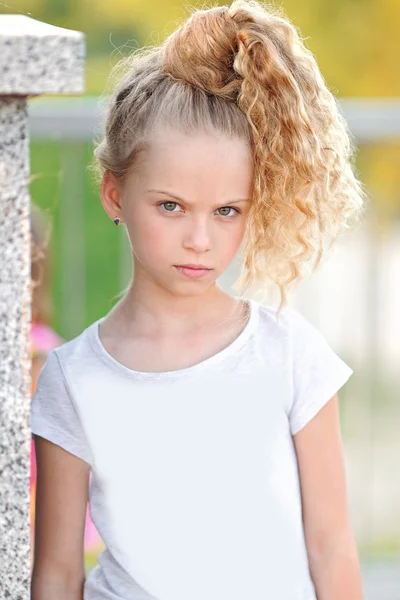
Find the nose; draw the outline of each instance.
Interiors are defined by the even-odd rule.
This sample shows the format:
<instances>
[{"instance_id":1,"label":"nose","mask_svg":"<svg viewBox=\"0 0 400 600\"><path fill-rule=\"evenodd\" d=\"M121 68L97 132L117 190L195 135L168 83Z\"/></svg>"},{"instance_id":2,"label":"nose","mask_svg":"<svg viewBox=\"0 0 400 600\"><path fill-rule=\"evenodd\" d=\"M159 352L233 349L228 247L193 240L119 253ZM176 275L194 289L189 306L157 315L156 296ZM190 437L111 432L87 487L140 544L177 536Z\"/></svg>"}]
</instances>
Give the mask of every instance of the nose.
<instances>
[{"instance_id":1,"label":"nose","mask_svg":"<svg viewBox=\"0 0 400 600\"><path fill-rule=\"evenodd\" d=\"M183 246L186 249L192 249L199 253L205 252L211 249L212 246L210 230L210 224L207 223L206 219L195 218L191 220L189 228L184 237Z\"/></svg>"}]
</instances>

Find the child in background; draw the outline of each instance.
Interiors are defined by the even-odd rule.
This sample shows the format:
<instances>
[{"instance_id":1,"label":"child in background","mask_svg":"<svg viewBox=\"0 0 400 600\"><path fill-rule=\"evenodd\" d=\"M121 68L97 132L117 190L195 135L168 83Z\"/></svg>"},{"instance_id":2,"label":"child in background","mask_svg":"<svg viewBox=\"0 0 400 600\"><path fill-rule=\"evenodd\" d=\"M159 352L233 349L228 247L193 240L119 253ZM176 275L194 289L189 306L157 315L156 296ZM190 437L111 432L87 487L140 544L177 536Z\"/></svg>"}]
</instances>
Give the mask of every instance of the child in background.
<instances>
[{"instance_id":1,"label":"child in background","mask_svg":"<svg viewBox=\"0 0 400 600\"><path fill-rule=\"evenodd\" d=\"M360 568L348 512L338 410L338 391L354 372L330 347L322 334L295 309L286 306L288 285L300 279L314 257L319 265L327 241L362 215L364 194L351 166L353 151L346 125L313 57L288 19L270 6L254 1L236 0L230 5L197 10L160 45L135 52L116 67L117 81L108 103L105 135L96 146L93 166L98 169L101 201L110 220L125 226L132 252L134 276L120 301L73 339L51 351L40 374L32 401L31 425L36 445L39 479L32 599L138 600L360 600L362 596ZM106 545L95 567L85 579L82 548L88 492L92 519ZM233 297L223 290L217 282L240 250L242 272ZM268 280L278 285L282 298L277 312L265 303ZM263 304L249 296L250 291L263 293Z\"/></svg>"},{"instance_id":2,"label":"child in background","mask_svg":"<svg viewBox=\"0 0 400 600\"><path fill-rule=\"evenodd\" d=\"M31 378L31 394L33 395L36 388L38 376L51 350L60 346L65 340L54 331L50 324L54 319L54 307L50 288L52 276L51 255L48 251L50 224L39 207L32 203L31 208L31 267L32 297L31 308L32 312L31 327L31 359L32 363ZM94 556L98 554L104 545L98 533L91 520L88 505L84 540L86 561L90 563ZM30 513L31 547L34 548L36 488L37 473L36 468L36 460L34 440L32 435L31 444L30 479ZM33 552L31 555L33 564Z\"/></svg>"}]
</instances>

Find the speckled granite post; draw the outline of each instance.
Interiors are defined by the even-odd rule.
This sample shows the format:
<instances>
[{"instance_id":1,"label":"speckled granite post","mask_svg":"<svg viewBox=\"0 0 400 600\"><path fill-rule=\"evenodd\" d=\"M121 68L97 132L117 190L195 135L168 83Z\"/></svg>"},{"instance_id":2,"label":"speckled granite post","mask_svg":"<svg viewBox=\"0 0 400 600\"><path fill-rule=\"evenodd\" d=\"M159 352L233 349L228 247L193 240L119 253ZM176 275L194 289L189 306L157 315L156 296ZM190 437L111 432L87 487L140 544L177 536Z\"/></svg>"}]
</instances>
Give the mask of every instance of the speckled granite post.
<instances>
[{"instance_id":1,"label":"speckled granite post","mask_svg":"<svg viewBox=\"0 0 400 600\"><path fill-rule=\"evenodd\" d=\"M31 320L30 269L31 254L30 239L29 150L27 102L29 96L44 94L78 94L84 92L84 74L85 42L83 33L52 26L22 15L0 15L0 595L0 599L23 600L30 598L31 557L29 516L30 426L29 422L31 390L30 327Z\"/></svg>"}]
</instances>

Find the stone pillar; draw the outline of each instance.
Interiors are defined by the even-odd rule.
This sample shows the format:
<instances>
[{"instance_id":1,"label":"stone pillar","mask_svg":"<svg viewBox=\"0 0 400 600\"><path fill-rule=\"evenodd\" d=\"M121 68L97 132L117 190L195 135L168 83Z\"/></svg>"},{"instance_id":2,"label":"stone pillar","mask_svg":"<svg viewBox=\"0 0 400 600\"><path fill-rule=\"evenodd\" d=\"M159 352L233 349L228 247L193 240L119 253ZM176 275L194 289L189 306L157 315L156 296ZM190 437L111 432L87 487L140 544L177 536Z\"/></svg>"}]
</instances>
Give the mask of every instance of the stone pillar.
<instances>
[{"instance_id":1,"label":"stone pillar","mask_svg":"<svg viewBox=\"0 0 400 600\"><path fill-rule=\"evenodd\" d=\"M28 97L43 94L81 94L84 90L85 39L83 33L52 26L23 15L4 15L0 16L0 598L23 600L30 598L31 556L29 514L30 434L31 363L30 352L31 296L30 274L31 252L30 241L29 150L28 117Z\"/></svg>"}]
</instances>

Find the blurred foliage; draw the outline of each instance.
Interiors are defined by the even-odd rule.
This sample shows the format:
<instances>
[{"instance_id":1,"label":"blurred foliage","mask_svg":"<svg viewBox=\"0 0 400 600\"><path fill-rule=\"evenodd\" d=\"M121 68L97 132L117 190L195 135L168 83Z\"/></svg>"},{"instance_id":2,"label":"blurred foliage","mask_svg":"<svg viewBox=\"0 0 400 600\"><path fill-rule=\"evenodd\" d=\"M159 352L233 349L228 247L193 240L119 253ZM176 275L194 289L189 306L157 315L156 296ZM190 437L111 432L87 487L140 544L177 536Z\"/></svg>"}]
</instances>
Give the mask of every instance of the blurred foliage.
<instances>
[{"instance_id":1,"label":"blurred foliage","mask_svg":"<svg viewBox=\"0 0 400 600\"><path fill-rule=\"evenodd\" d=\"M84 164L80 165L80 182L84 204L85 253L84 254L86 279L85 298L85 320L87 324L110 310L113 297L119 290L118 271L114 268L119 261L119 235L125 233L119 231L106 214L90 176L85 169L93 151L92 142L68 141L38 141L31 141L31 168L32 178L30 189L32 202L39 206L48 216L52 224L51 246L50 251L53 256L54 272L51 293L56 308L55 320L51 325L64 336L71 337L63 328L62 312L66 309L62 280L64 227L61 206L62 189L67 191L70 186L67 171L62 162L66 152L78 151L78 146L82 144L84 155ZM75 329L77 334L80 323L71 323L71 330ZM67 192L63 197L69 197Z\"/></svg>"},{"instance_id":2,"label":"blurred foliage","mask_svg":"<svg viewBox=\"0 0 400 600\"><path fill-rule=\"evenodd\" d=\"M358 175L365 185L371 200L371 207L373 211L377 227L384 230L391 222L400 220L400 140L392 140L388 141L376 142L372 144L359 145L357 160Z\"/></svg>"},{"instance_id":3,"label":"blurred foliage","mask_svg":"<svg viewBox=\"0 0 400 600\"><path fill-rule=\"evenodd\" d=\"M299 29L307 45L316 57L328 85L333 92L341 96L387 97L400 95L400 79L398 75L398 58L400 54L400 8L398 0L304 0L282 0L274 4L281 6L287 15ZM95 2L87 0L9 0L0 4L0 12L29 14L32 18L58 26L83 31L86 37L87 53L87 80L86 93L96 95L101 92L111 65L121 54L125 55L134 47L158 43L188 16L194 8L211 7L212 3L159 0L99 0ZM230 4L229 0L216 2L216 4Z\"/></svg>"}]
</instances>

